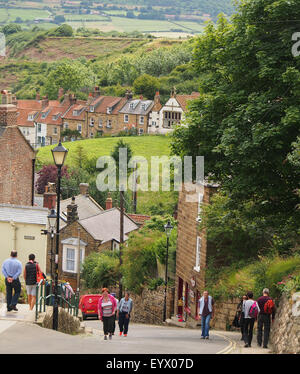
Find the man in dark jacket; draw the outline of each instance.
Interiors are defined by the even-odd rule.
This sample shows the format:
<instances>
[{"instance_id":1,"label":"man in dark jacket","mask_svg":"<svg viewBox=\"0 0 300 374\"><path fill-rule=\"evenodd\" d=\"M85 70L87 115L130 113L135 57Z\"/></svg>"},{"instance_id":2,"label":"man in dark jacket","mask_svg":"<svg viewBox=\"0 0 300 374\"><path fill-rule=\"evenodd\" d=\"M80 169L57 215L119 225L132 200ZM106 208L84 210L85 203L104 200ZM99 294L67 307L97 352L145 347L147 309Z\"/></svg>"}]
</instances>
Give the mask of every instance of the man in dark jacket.
<instances>
[{"instance_id":1,"label":"man in dark jacket","mask_svg":"<svg viewBox=\"0 0 300 374\"><path fill-rule=\"evenodd\" d=\"M265 288L263 291L263 296L260 297L257 301L260 311L258 316L257 335L257 342L260 347L262 344L262 339L263 341L263 348L268 348L268 344L271 324L271 315L272 317L272 321L274 320L275 314L275 305L272 309L271 313L266 313L265 310L265 305L268 300L272 300L269 295L269 289Z\"/></svg>"}]
</instances>

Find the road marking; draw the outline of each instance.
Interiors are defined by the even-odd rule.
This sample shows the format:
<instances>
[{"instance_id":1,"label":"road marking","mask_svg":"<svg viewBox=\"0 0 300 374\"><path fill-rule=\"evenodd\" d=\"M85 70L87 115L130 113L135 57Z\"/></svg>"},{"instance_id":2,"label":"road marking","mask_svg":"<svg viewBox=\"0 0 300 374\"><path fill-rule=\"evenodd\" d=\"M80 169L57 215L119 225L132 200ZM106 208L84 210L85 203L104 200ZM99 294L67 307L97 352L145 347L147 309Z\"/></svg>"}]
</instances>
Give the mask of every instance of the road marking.
<instances>
[{"instance_id":1,"label":"road marking","mask_svg":"<svg viewBox=\"0 0 300 374\"><path fill-rule=\"evenodd\" d=\"M214 335L216 335L223 338L229 342L230 344L226 347L220 351L215 354L228 354L233 350L236 348L236 342L233 341L224 335L220 334L218 334L214 332Z\"/></svg>"}]
</instances>

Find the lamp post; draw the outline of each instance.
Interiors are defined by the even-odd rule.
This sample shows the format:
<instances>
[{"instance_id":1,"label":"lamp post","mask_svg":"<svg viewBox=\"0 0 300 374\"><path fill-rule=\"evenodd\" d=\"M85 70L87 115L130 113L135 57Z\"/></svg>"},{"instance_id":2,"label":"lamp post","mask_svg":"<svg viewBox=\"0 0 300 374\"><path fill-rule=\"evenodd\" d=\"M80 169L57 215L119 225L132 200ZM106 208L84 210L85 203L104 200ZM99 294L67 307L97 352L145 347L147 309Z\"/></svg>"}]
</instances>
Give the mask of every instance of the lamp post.
<instances>
[{"instance_id":1,"label":"lamp post","mask_svg":"<svg viewBox=\"0 0 300 374\"><path fill-rule=\"evenodd\" d=\"M53 316L53 330L58 330L58 272L59 254L60 228L59 230L60 204L61 180L61 170L64 164L68 151L65 147L63 147L60 139L58 146L51 150L53 156L54 162L58 169L57 197L57 211L56 226L57 224L56 231L56 242L55 265L55 282L54 295Z\"/></svg>"},{"instance_id":2,"label":"lamp post","mask_svg":"<svg viewBox=\"0 0 300 374\"><path fill-rule=\"evenodd\" d=\"M173 227L170 222L169 220L168 222L164 227L166 233L167 239L167 247L166 256L165 263L166 261L165 276L165 282L164 301L163 320L164 323L166 320L166 309L167 293L167 289L168 271L168 260L169 242L169 238L171 234Z\"/></svg>"},{"instance_id":3,"label":"lamp post","mask_svg":"<svg viewBox=\"0 0 300 374\"><path fill-rule=\"evenodd\" d=\"M51 250L50 255L51 253L50 268L51 277L53 280L53 244L55 233L54 235L54 230L57 218L57 217L56 213L54 209L51 209L51 211L49 215L48 216L48 221L50 232L51 246Z\"/></svg>"}]
</instances>

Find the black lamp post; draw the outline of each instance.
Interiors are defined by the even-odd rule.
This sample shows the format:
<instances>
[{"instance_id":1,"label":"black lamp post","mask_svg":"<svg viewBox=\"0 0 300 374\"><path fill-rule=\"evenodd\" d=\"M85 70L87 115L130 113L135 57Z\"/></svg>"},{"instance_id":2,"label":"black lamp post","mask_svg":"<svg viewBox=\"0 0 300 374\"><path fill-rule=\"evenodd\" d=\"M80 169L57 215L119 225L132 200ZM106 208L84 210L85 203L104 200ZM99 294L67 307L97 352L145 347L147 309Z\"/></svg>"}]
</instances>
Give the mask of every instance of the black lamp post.
<instances>
[{"instance_id":1,"label":"black lamp post","mask_svg":"<svg viewBox=\"0 0 300 374\"><path fill-rule=\"evenodd\" d=\"M164 323L166 320L166 308L167 294L167 290L168 272L168 258L169 242L169 238L171 234L173 227L170 222L169 220L168 222L164 227L167 237L167 247L166 256L165 263L166 261L165 276L165 282L164 301L163 320Z\"/></svg>"},{"instance_id":2,"label":"black lamp post","mask_svg":"<svg viewBox=\"0 0 300 374\"><path fill-rule=\"evenodd\" d=\"M54 252L53 254L53 249L54 235L55 237L54 231L56 223L57 217L56 213L54 209L51 209L51 211L49 215L48 216L48 224L50 231L51 246L51 250L50 255L51 253L50 268L51 278L53 279L53 258Z\"/></svg>"},{"instance_id":3,"label":"black lamp post","mask_svg":"<svg viewBox=\"0 0 300 374\"><path fill-rule=\"evenodd\" d=\"M61 180L61 170L64 164L68 151L65 147L63 147L60 139L58 146L51 150L53 156L54 162L58 169L58 173L57 196L57 209L56 226L57 224L56 231L56 243L55 266L55 284L54 295L53 316L53 330L58 330L58 274L59 252L60 230L59 228L60 206Z\"/></svg>"}]
</instances>

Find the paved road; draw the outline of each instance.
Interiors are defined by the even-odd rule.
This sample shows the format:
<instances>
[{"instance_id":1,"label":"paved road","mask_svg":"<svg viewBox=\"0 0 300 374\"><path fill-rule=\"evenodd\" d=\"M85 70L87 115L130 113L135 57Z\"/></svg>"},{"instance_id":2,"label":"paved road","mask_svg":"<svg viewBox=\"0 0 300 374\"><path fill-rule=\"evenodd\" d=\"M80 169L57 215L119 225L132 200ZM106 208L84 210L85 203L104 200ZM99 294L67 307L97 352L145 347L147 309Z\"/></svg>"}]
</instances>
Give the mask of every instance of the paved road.
<instances>
[{"instance_id":1,"label":"paved road","mask_svg":"<svg viewBox=\"0 0 300 374\"><path fill-rule=\"evenodd\" d=\"M169 327L163 327L135 324L131 324L130 331L127 338L124 337L114 336L112 341L104 341L102 332L98 330L99 334L89 334L73 336L47 329L42 328L37 325L27 322L23 322L4 320L0 320L0 354L7 354L13 353L20 354L88 354L205 354L212 354L217 353L228 347L229 343L223 337L212 334L211 340L200 340L200 334L198 330L192 330ZM92 321L87 324L93 327L99 327L99 321Z\"/></svg>"}]
</instances>

